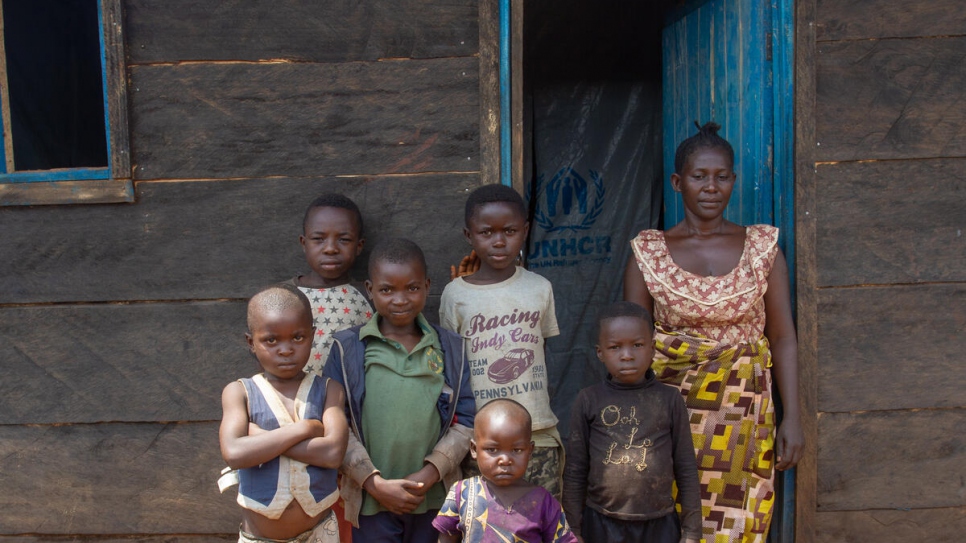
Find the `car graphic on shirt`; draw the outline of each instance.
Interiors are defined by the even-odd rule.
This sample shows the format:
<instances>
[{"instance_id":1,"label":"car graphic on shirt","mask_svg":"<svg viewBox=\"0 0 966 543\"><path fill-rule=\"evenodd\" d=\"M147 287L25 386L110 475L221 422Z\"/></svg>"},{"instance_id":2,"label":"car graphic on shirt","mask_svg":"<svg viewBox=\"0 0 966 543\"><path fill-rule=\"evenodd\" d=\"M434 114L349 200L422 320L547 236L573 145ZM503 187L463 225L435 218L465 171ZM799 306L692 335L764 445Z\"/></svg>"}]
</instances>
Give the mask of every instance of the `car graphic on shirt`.
<instances>
[{"instance_id":1,"label":"car graphic on shirt","mask_svg":"<svg viewBox=\"0 0 966 543\"><path fill-rule=\"evenodd\" d=\"M516 379L521 375L533 364L534 358L534 350L523 348L517 348L509 351L502 357L489 366L487 374L491 381L498 384L506 384Z\"/></svg>"}]
</instances>

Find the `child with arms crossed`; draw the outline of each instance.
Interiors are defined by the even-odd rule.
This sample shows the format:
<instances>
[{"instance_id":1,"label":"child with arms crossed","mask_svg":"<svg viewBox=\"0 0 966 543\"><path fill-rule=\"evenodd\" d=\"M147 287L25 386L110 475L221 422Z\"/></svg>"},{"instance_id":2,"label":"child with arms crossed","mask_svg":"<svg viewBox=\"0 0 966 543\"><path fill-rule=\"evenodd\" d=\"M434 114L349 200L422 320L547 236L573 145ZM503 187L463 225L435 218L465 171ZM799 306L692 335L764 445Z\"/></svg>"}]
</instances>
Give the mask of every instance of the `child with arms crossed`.
<instances>
[{"instance_id":1,"label":"child with arms crossed","mask_svg":"<svg viewBox=\"0 0 966 543\"><path fill-rule=\"evenodd\" d=\"M460 478L459 463L468 450L475 409L462 340L456 334L429 324L422 315L430 285L424 255L417 245L402 238L379 243L370 256L367 289L378 313L368 323L338 332L323 373L344 385L351 430L348 449L342 466L347 519L354 524L353 537L354 542L393 541L412 543L436 543L437 534L431 523L445 497L446 487Z\"/></svg>"},{"instance_id":2,"label":"child with arms crossed","mask_svg":"<svg viewBox=\"0 0 966 543\"><path fill-rule=\"evenodd\" d=\"M264 371L251 378L230 383L223 391L223 417L220 429L220 443L223 456L230 468L237 470L238 502L244 510L238 543L250 543L267 540L321 543L335 543L339 541L335 517L330 509L339 496L335 477L346 449L348 430L343 411L344 395L341 385L331 380L307 374L303 370L309 358L313 332L311 308L305 296L292 285L282 284L265 288L252 297L248 305L248 344Z\"/></svg>"},{"instance_id":3,"label":"child with arms crossed","mask_svg":"<svg viewBox=\"0 0 966 543\"><path fill-rule=\"evenodd\" d=\"M501 185L486 185L473 191L466 202L464 234L481 262L479 269L470 275L455 278L443 291L439 318L442 325L466 338L476 404L479 409L495 398L506 397L520 402L532 414L535 449L525 480L545 488L559 499L561 492L562 442L556 428L557 420L550 407L547 367L545 360L545 339L559 334L551 284L546 279L515 264L526 239L529 226L524 201L514 189ZM463 464L469 474L477 471L472 461Z\"/></svg>"},{"instance_id":4,"label":"child with arms crossed","mask_svg":"<svg viewBox=\"0 0 966 543\"><path fill-rule=\"evenodd\" d=\"M699 543L701 535L701 507L696 462L686 407L677 389L660 383L651 369L653 322L645 308L630 302L619 302L606 307L599 316L597 354L610 374L604 382L584 389L579 394L573 408L567 446L568 460L564 473L564 508L576 534L587 543L605 543L623 541L658 543ZM676 482L681 510L680 519L676 511L672 487Z\"/></svg>"},{"instance_id":5,"label":"child with arms crossed","mask_svg":"<svg viewBox=\"0 0 966 543\"><path fill-rule=\"evenodd\" d=\"M517 402L507 399L498 399L486 404L477 414L475 421L474 438L471 442L471 455L478 463L481 475L459 481L451 488L443 505L433 524L441 533L440 543L495 543L509 541L523 541L529 543L576 542L576 538L570 530L559 502L544 489L523 480L534 446L531 436L531 418L526 409Z\"/></svg>"}]
</instances>

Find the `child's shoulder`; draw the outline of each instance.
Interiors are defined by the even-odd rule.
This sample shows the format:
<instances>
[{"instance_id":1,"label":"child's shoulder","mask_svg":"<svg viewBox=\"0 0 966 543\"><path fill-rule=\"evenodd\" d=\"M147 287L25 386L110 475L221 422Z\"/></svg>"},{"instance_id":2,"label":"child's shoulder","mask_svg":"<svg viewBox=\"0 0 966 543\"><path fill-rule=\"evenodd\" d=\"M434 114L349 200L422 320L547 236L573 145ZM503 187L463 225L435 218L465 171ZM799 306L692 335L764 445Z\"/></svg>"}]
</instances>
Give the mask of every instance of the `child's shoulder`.
<instances>
[{"instance_id":1,"label":"child's shoulder","mask_svg":"<svg viewBox=\"0 0 966 543\"><path fill-rule=\"evenodd\" d=\"M577 399L579 401L586 401L599 396L608 394L606 386L603 382L599 382L583 388L578 392Z\"/></svg>"}]
</instances>

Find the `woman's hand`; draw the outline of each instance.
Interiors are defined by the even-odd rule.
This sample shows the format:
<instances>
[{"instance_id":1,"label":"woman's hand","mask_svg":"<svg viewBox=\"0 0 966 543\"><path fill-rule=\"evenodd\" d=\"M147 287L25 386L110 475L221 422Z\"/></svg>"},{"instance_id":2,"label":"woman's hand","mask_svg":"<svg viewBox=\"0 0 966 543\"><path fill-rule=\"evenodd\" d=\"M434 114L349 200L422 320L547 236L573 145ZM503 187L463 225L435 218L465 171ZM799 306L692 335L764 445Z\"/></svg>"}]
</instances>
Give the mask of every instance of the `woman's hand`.
<instances>
[{"instance_id":1,"label":"woman's hand","mask_svg":"<svg viewBox=\"0 0 966 543\"><path fill-rule=\"evenodd\" d=\"M776 469L782 471L792 468L798 463L801 458L804 444L804 437L799 418L785 419L779 426L776 436L775 450L776 452Z\"/></svg>"}]
</instances>

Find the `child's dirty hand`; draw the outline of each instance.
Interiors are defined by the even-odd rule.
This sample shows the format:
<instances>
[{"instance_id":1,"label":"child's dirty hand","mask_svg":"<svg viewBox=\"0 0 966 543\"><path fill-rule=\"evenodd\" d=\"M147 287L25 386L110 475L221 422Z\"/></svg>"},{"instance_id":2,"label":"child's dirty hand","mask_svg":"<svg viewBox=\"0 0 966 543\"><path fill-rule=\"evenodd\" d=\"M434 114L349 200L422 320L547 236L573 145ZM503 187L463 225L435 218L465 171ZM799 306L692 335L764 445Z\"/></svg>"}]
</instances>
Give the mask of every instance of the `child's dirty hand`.
<instances>
[{"instance_id":1,"label":"child's dirty hand","mask_svg":"<svg viewBox=\"0 0 966 543\"><path fill-rule=\"evenodd\" d=\"M421 483L421 486L411 491L416 495L423 496L428 492L430 488L440 480L440 476L437 468L432 463L426 463L422 469L406 477L407 480Z\"/></svg>"},{"instance_id":2,"label":"child's dirty hand","mask_svg":"<svg viewBox=\"0 0 966 543\"><path fill-rule=\"evenodd\" d=\"M364 489L389 511L395 514L408 514L415 510L422 502L424 498L421 494L417 494L424 483L402 479L386 480L377 473L365 481Z\"/></svg>"}]
</instances>

